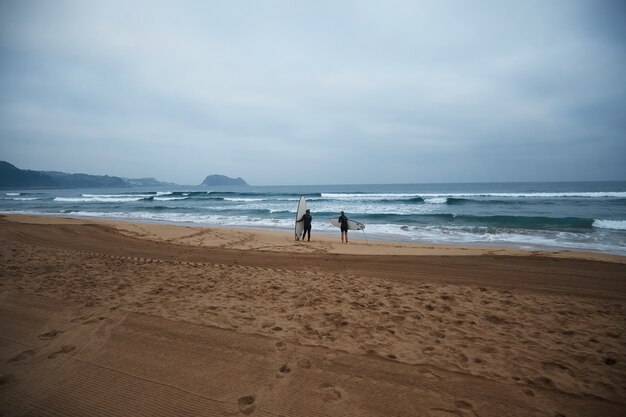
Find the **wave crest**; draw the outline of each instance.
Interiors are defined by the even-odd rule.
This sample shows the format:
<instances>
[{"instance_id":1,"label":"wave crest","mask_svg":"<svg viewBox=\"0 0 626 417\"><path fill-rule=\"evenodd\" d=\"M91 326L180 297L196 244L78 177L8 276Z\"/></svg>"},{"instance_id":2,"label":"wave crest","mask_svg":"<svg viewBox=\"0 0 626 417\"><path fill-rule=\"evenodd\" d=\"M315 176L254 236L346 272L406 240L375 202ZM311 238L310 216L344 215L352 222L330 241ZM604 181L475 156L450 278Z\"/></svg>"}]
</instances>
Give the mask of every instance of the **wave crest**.
<instances>
[{"instance_id":1,"label":"wave crest","mask_svg":"<svg viewBox=\"0 0 626 417\"><path fill-rule=\"evenodd\" d=\"M595 219L592 225L594 228L598 228L616 230L626 230L626 220L607 220Z\"/></svg>"}]
</instances>

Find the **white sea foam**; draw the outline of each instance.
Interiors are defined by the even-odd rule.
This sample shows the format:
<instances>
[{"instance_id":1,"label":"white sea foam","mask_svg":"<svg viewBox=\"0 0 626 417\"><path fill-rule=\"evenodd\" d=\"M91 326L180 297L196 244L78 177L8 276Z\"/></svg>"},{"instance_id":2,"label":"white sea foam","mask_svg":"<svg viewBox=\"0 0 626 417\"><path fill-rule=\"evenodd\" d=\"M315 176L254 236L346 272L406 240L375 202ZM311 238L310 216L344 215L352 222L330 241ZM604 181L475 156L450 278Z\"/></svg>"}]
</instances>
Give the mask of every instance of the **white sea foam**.
<instances>
[{"instance_id":1,"label":"white sea foam","mask_svg":"<svg viewBox=\"0 0 626 417\"><path fill-rule=\"evenodd\" d=\"M252 202L267 201L266 199L260 198L234 198L226 197L225 196L224 201L237 202Z\"/></svg>"},{"instance_id":2,"label":"white sea foam","mask_svg":"<svg viewBox=\"0 0 626 417\"><path fill-rule=\"evenodd\" d=\"M428 214L434 211L437 205L416 205L396 204L378 205L374 202L366 202L356 205L349 204L338 200L336 201L308 201L308 206L315 218L315 213L338 213L345 210L350 215L368 215L373 213L383 215L405 215ZM208 209L224 211L233 210L265 210L271 213L295 213L297 208L292 202L280 201L262 201L260 202L243 202L241 204L230 206L218 206L204 207Z\"/></svg>"},{"instance_id":3,"label":"white sea foam","mask_svg":"<svg viewBox=\"0 0 626 417\"><path fill-rule=\"evenodd\" d=\"M83 203L97 202L114 203L139 201L144 200L145 197L139 197L135 196L131 197L128 196L124 197L119 197L109 196L105 197L101 196L94 196L90 197L55 197L53 201L62 202L69 202L78 203L85 202Z\"/></svg>"},{"instance_id":4,"label":"white sea foam","mask_svg":"<svg viewBox=\"0 0 626 417\"><path fill-rule=\"evenodd\" d=\"M156 201L170 201L181 200L185 200L189 198L184 196L180 197L161 197L157 196L153 198Z\"/></svg>"},{"instance_id":5,"label":"white sea foam","mask_svg":"<svg viewBox=\"0 0 626 417\"><path fill-rule=\"evenodd\" d=\"M322 193L322 198L328 199L347 200L374 200L397 199L408 199L418 197L420 197L420 194L414 193L415 194L397 193L358 193L354 194L346 193Z\"/></svg>"},{"instance_id":6,"label":"white sea foam","mask_svg":"<svg viewBox=\"0 0 626 417\"><path fill-rule=\"evenodd\" d=\"M351 205L348 207L340 202L324 202L320 204L310 204L311 212L323 212L338 213L341 211L346 211L347 215L351 216L358 215L368 215L372 214L385 215L411 215L428 214L432 213L437 209L437 205L426 204L410 205L400 203L398 204L387 204L383 206L373 203L364 203L356 205ZM295 212L296 209L291 210Z\"/></svg>"},{"instance_id":7,"label":"white sea foam","mask_svg":"<svg viewBox=\"0 0 626 417\"><path fill-rule=\"evenodd\" d=\"M102 199L113 198L139 198L141 199L155 196L155 194L81 194L82 197L89 198L98 198Z\"/></svg>"},{"instance_id":8,"label":"white sea foam","mask_svg":"<svg viewBox=\"0 0 626 417\"><path fill-rule=\"evenodd\" d=\"M536 193L483 193L460 195L458 196L466 196L470 197L475 196L496 197L500 197L507 198L505 197L520 198L626 198L626 192L551 192L538 192Z\"/></svg>"},{"instance_id":9,"label":"white sea foam","mask_svg":"<svg viewBox=\"0 0 626 417\"><path fill-rule=\"evenodd\" d=\"M626 220L603 220L597 219L593 222L592 226L596 228L608 229L617 230L626 230Z\"/></svg>"},{"instance_id":10,"label":"white sea foam","mask_svg":"<svg viewBox=\"0 0 626 417\"><path fill-rule=\"evenodd\" d=\"M446 198L448 197L434 197L432 198L427 198L423 201L426 203L431 204L446 204L448 199Z\"/></svg>"},{"instance_id":11,"label":"white sea foam","mask_svg":"<svg viewBox=\"0 0 626 417\"><path fill-rule=\"evenodd\" d=\"M407 199L419 197L425 198L444 198L448 197L455 198L466 198L477 197L490 198L494 197L499 198L626 198L626 192L544 192L512 193L496 193L490 192L488 193L322 193L322 197L327 199L350 200L373 200L396 199Z\"/></svg>"},{"instance_id":12,"label":"white sea foam","mask_svg":"<svg viewBox=\"0 0 626 417\"><path fill-rule=\"evenodd\" d=\"M365 231L370 238L375 237L386 239L430 243L511 246L529 249L560 249L591 250L626 255L626 244L623 239L609 240L602 236L591 236L587 233L538 230L521 230L487 227L455 226L404 226L400 224L381 224L367 223ZM11 210L3 212L9 213L67 215L82 217L118 218L136 221L195 224L205 226L266 228L293 230L293 218L272 218L242 215L234 216L213 213L209 214L173 212L94 212L90 211L60 212L18 211ZM330 224L330 219L316 216L313 222L314 233L333 233L337 231L336 227ZM608 221L612 228L619 227L623 230L626 226L623 221ZM354 231L355 236L360 236L363 232ZM599 220L598 225L606 221Z\"/></svg>"},{"instance_id":13,"label":"white sea foam","mask_svg":"<svg viewBox=\"0 0 626 417\"><path fill-rule=\"evenodd\" d=\"M504 229L498 229L483 227L479 228L429 226L404 228L403 232L411 241L440 243L490 245L508 245L525 249L549 248L555 249L593 250L621 254L626 254L626 247L623 242L608 243L602 240L592 239L587 234L558 231L539 231Z\"/></svg>"},{"instance_id":14,"label":"white sea foam","mask_svg":"<svg viewBox=\"0 0 626 417\"><path fill-rule=\"evenodd\" d=\"M626 254L626 220L606 220L611 219L626 219L626 209L621 199L626 198L626 192L526 192L529 188L514 187L490 189L512 191L512 193L477 193L476 189L459 186L455 192L448 192L451 188L429 188L430 193L413 192L415 187L363 188L373 191L364 193L350 192L360 188L348 188L346 192L324 193L318 194L311 192L307 199L308 207L313 211L313 233L339 233L328 221L343 209L350 218L366 224L366 234L375 238L390 240L526 247L555 247L597 250ZM20 209L34 210L33 214L48 214L127 219L133 221L197 224L201 226L214 226L268 228L292 230L297 204L296 189L288 189L285 193L273 192L248 194L218 193L208 198L201 191L173 189L161 191L144 189L104 189L91 190L31 193L0 193L0 209L15 213ZM527 223L533 226L533 216L538 216L536 228L546 226L543 230L532 228L522 229L525 223L523 217L528 217ZM505 228L506 219L499 216L511 217L511 225L519 224L521 229ZM472 200L485 203L482 208L453 198ZM524 203L519 205L490 203L494 201ZM547 190L538 186L537 190Z\"/></svg>"}]
</instances>

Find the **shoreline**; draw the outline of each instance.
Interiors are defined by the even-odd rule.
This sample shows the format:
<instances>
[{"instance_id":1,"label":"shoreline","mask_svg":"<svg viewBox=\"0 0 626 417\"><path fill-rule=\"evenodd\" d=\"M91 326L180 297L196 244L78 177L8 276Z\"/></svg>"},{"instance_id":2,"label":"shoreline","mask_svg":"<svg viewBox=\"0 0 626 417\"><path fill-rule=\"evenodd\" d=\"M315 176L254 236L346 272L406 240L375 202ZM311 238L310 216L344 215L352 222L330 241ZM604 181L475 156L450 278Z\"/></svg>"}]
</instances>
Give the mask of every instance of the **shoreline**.
<instances>
[{"instance_id":1,"label":"shoreline","mask_svg":"<svg viewBox=\"0 0 626 417\"><path fill-rule=\"evenodd\" d=\"M294 242L292 234L232 229L216 229L38 216L0 216L0 407L7 417L31 414L80 415L174 415L185 409L185 415L309 415L357 417L363 415L438 416L509 415L621 416L626 408L626 266L623 257L482 248L355 242L343 244L336 238L319 237L310 242Z\"/></svg>"},{"instance_id":2,"label":"shoreline","mask_svg":"<svg viewBox=\"0 0 626 417\"><path fill-rule=\"evenodd\" d=\"M339 231L336 236L329 232L324 231L314 233L312 244L320 243L333 246L329 253L369 255L385 254L392 255L439 255L468 256L482 255L543 256L595 260L619 263L626 263L626 255L594 251L574 250L563 248L528 249L506 246L496 246L429 243L385 240L376 237L367 240L355 232L350 233L350 244L341 244ZM291 245L294 252L300 252L297 246L308 243L294 241L292 234L287 231L265 228L214 226L203 226L192 223L175 223L138 221L119 218L79 217L64 215L12 214L0 214L0 218L5 218L11 221L42 224L59 223L77 224L86 223L109 225L117 229L137 236L196 245L208 244L200 239L189 238L199 231L222 231L226 233L250 233L261 238L265 244L253 249L275 250L279 247L283 250L288 250ZM244 249L250 249L247 245ZM142 228L146 230L137 231ZM195 232L184 232L191 230Z\"/></svg>"},{"instance_id":3,"label":"shoreline","mask_svg":"<svg viewBox=\"0 0 626 417\"><path fill-rule=\"evenodd\" d=\"M300 195L306 197L314 215L313 230L314 234L332 236L337 229L328 222L343 209L352 219L366 224L367 239L395 243L473 247L492 247L550 252L564 251L589 252L626 256L624 221L626 213L619 204L626 194L623 186L600 181L587 183L567 182L420 184L385 184L290 186L251 186L245 189L233 188L216 189L179 187L170 188L134 187L115 189L57 189L29 192L0 199L2 213L60 216L201 227L288 232L293 229L294 208Z\"/></svg>"}]
</instances>

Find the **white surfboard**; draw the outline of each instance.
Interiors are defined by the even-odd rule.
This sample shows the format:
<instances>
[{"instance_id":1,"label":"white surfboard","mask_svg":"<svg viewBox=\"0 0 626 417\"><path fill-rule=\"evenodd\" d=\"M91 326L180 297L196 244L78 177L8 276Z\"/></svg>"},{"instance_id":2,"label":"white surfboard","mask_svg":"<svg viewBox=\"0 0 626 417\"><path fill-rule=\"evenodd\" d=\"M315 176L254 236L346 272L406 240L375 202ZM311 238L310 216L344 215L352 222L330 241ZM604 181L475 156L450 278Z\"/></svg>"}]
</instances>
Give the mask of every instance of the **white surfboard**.
<instances>
[{"instance_id":1,"label":"white surfboard","mask_svg":"<svg viewBox=\"0 0 626 417\"><path fill-rule=\"evenodd\" d=\"M300 240L304 231L304 222L298 222L299 219L300 221L306 212L307 208L305 197L301 196L299 201L298 206L296 213L296 219L294 233L295 231L295 240Z\"/></svg>"},{"instance_id":2,"label":"white surfboard","mask_svg":"<svg viewBox=\"0 0 626 417\"><path fill-rule=\"evenodd\" d=\"M365 225L361 223L352 220L348 220L348 230L363 230L365 229ZM337 227L341 227L339 220L336 218L330 220L330 223Z\"/></svg>"}]
</instances>

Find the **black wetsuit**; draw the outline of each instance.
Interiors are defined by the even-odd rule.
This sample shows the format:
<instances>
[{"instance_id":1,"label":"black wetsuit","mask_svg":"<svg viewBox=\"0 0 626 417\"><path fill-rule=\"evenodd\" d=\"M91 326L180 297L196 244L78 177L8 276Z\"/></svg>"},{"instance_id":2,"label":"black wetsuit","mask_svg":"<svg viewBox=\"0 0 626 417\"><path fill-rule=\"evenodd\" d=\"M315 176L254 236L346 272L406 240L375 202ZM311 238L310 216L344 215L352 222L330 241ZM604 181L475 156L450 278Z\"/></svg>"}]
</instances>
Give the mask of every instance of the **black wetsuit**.
<instances>
[{"instance_id":1,"label":"black wetsuit","mask_svg":"<svg viewBox=\"0 0 626 417\"><path fill-rule=\"evenodd\" d=\"M305 213L302 218L301 221L303 221L304 231L302 237L303 241L308 232L308 239L310 242L311 227L312 217L310 213Z\"/></svg>"},{"instance_id":2,"label":"black wetsuit","mask_svg":"<svg viewBox=\"0 0 626 417\"><path fill-rule=\"evenodd\" d=\"M349 226L348 225L348 218L344 215L342 214L338 219L338 220L340 224L340 229L343 233L344 232L348 231Z\"/></svg>"}]
</instances>

